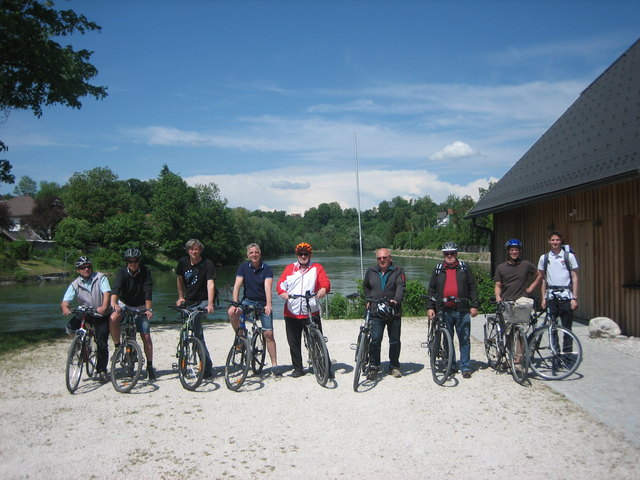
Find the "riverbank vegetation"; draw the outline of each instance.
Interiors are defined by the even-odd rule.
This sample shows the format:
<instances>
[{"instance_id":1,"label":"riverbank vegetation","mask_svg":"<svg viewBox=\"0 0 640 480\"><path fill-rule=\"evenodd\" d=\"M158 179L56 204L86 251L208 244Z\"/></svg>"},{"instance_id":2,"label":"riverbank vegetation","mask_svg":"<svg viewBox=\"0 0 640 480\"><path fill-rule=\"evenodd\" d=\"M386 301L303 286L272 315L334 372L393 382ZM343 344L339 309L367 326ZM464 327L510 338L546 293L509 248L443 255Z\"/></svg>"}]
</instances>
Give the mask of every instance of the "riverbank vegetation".
<instances>
[{"instance_id":1,"label":"riverbank vegetation","mask_svg":"<svg viewBox=\"0 0 640 480\"><path fill-rule=\"evenodd\" d=\"M21 177L14 194L33 196L37 204L32 216L22 221L43 238L55 241L55 247L42 250L32 248L26 241L0 242L0 271L2 275L27 275L23 261L34 260L71 270L72 261L79 253L89 253L100 269L109 269L121 265L121 254L126 248L139 247L144 253L146 263L169 266L182 254L185 239L200 238L206 245L205 254L219 264L235 263L244 257L244 246L252 242L260 242L264 256L274 256L291 251L293 245L301 241L310 242L317 251L359 250L357 210L351 208L343 209L337 202L323 203L298 214L289 214L283 211L250 211L242 207L230 208L215 183L190 185L164 164L157 178L144 181L136 179L121 180L109 168L101 167L74 173L64 185L43 181L38 184L28 177ZM462 251L480 252L486 249L487 238L484 232L474 227L463 215L476 203L470 198L451 195L442 203L434 203L429 196L408 200L397 196L361 213L363 245L366 252L384 246L392 248L400 255L438 255L439 247L446 241L457 241ZM490 228L491 218L487 218L481 226ZM483 261L482 253L473 253L478 257L470 260Z\"/></svg>"}]
</instances>

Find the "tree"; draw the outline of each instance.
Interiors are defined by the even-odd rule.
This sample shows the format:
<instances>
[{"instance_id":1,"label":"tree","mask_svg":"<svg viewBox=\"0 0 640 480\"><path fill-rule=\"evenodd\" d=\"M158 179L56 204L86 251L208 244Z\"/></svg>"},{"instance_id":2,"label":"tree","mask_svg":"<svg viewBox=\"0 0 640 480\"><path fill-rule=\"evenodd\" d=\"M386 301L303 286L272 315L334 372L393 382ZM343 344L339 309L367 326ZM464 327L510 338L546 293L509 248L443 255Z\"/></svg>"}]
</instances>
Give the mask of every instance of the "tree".
<instances>
[{"instance_id":1,"label":"tree","mask_svg":"<svg viewBox=\"0 0 640 480\"><path fill-rule=\"evenodd\" d=\"M31 216L29 218L29 224L41 237L49 240L53 239L57 226L66 216L63 203L58 196L50 193L44 195L38 195L36 199L36 204Z\"/></svg>"},{"instance_id":2,"label":"tree","mask_svg":"<svg viewBox=\"0 0 640 480\"><path fill-rule=\"evenodd\" d=\"M130 196L124 183L118 181L118 176L107 167L98 167L87 171L74 173L64 188L62 197L68 216L89 221L91 225L103 223L107 219L120 212L128 211L130 206Z\"/></svg>"},{"instance_id":3,"label":"tree","mask_svg":"<svg viewBox=\"0 0 640 480\"><path fill-rule=\"evenodd\" d=\"M64 37L77 32L83 34L88 31L100 31L101 27L90 21L83 15L78 15L72 10L64 10L58 11L52 8L53 2L49 1L42 3L35 0L3 0L0 12L0 23L2 30L0 37L0 109L4 110L16 108L30 110L39 118L42 114L42 105L60 104L80 109L82 105L78 98L89 95L101 100L107 95L105 87L92 85L88 82L97 75L98 70L88 61L93 53L84 49L76 51L69 45L63 46L51 39L55 37Z\"/></svg>"},{"instance_id":4,"label":"tree","mask_svg":"<svg viewBox=\"0 0 640 480\"><path fill-rule=\"evenodd\" d=\"M84 49L76 51L69 45L63 46L51 39L55 37L64 37L77 32L83 34L88 31L100 31L101 27L71 10L55 10L51 1L39 2L35 0L2 0L0 7L0 110L6 114L12 109L30 110L39 118L42 114L42 106L60 104L79 109L82 105L79 98L89 95L97 99L106 98L106 87L90 85L89 81L97 75L98 71L89 61L93 52ZM13 184L16 178L10 173L12 167L7 159L0 161L0 182ZM0 151L7 151L7 146L0 140Z\"/></svg>"},{"instance_id":5,"label":"tree","mask_svg":"<svg viewBox=\"0 0 640 480\"><path fill-rule=\"evenodd\" d=\"M13 194L17 196L28 196L35 197L38 190L38 186L35 180L34 180L28 176L22 176L14 189Z\"/></svg>"},{"instance_id":6,"label":"tree","mask_svg":"<svg viewBox=\"0 0 640 480\"><path fill-rule=\"evenodd\" d=\"M74 248L79 250L83 249L92 239L91 226L87 220L67 217L60 222L56 231L55 238L56 242L64 247Z\"/></svg>"}]
</instances>

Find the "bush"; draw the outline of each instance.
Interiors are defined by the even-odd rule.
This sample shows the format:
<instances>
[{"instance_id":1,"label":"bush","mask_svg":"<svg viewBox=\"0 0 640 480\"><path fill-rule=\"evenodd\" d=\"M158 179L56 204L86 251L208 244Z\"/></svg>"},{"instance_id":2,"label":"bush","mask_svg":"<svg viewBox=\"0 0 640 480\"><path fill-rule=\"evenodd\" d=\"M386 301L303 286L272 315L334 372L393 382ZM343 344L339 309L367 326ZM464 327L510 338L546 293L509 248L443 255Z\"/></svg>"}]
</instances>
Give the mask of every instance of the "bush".
<instances>
[{"instance_id":1,"label":"bush","mask_svg":"<svg viewBox=\"0 0 640 480\"><path fill-rule=\"evenodd\" d=\"M27 241L23 240L18 240L9 244L7 250L8 254L15 260L27 260L30 258L31 246Z\"/></svg>"},{"instance_id":2,"label":"bush","mask_svg":"<svg viewBox=\"0 0 640 480\"><path fill-rule=\"evenodd\" d=\"M479 312L484 314L489 313L493 313L495 310L495 305L491 304L489 300L495 293L494 289L495 285L489 273L481 270L482 269L470 268L474 276L477 288L477 292L480 305Z\"/></svg>"},{"instance_id":3,"label":"bush","mask_svg":"<svg viewBox=\"0 0 640 480\"><path fill-rule=\"evenodd\" d=\"M403 303L403 315L408 316L426 316L426 301L424 297L427 293L426 287L418 280L409 280L406 285L405 295Z\"/></svg>"},{"instance_id":4,"label":"bush","mask_svg":"<svg viewBox=\"0 0 640 480\"><path fill-rule=\"evenodd\" d=\"M16 260L0 252L0 273L12 273L17 266Z\"/></svg>"}]
</instances>

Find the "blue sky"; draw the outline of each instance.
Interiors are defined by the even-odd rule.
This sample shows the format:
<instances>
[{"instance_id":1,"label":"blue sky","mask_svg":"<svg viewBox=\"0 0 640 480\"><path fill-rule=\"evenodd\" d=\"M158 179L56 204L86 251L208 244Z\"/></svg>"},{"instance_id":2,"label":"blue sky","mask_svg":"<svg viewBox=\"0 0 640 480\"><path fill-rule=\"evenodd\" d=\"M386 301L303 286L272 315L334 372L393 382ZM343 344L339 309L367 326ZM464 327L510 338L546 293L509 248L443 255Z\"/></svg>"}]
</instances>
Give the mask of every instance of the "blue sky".
<instances>
[{"instance_id":1,"label":"blue sky","mask_svg":"<svg viewBox=\"0 0 640 480\"><path fill-rule=\"evenodd\" d=\"M301 213L319 203L337 201L344 207L356 207L355 155L357 142L362 210L398 195L411 199L428 195L439 203L450 194L478 196L478 189L501 177L576 99L581 92L640 37L640 2L634 1L299 1L72 1L56 2L57 8L70 8L102 26L102 32L69 37L62 42L94 51L91 61L101 72L93 83L108 86L108 97L101 101L86 97L81 110L48 106L39 120L29 112L13 111L0 126L0 137L11 149L2 156L12 163L15 176L65 183L72 173L106 165L121 178L156 179L164 163L191 184L215 182L230 205ZM0 185L0 193L11 193L13 185Z\"/></svg>"}]
</instances>

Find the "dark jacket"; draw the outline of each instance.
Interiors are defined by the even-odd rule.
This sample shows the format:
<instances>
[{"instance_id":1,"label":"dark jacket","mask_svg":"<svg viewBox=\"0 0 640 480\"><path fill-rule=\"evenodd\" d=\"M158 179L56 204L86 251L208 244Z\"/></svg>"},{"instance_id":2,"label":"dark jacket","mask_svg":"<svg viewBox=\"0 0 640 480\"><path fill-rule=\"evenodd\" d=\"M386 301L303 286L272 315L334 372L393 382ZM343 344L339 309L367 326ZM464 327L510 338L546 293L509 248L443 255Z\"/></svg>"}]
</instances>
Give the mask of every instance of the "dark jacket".
<instances>
[{"instance_id":1,"label":"dark jacket","mask_svg":"<svg viewBox=\"0 0 640 480\"><path fill-rule=\"evenodd\" d=\"M382 281L380 268L377 266L369 267L365 274L363 282L364 293L366 298L376 301L384 301L395 300L397 305L394 312L397 316L401 316L401 303L404 297L406 282L404 271L401 267L395 266L392 262L385 276L386 280L384 288L382 288Z\"/></svg>"},{"instance_id":2,"label":"dark jacket","mask_svg":"<svg viewBox=\"0 0 640 480\"><path fill-rule=\"evenodd\" d=\"M462 311L467 311L471 308L478 308L479 304L475 280L471 271L466 265L463 270L459 264L456 268L456 276L458 291L458 297L465 300L459 303L457 310ZM446 264L444 264L438 273L438 267L434 268L430 281L428 294L429 298L428 303L428 309L436 309L436 302L432 299L442 300L444 290L446 275Z\"/></svg>"}]
</instances>

